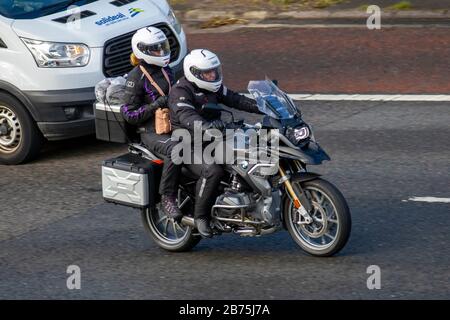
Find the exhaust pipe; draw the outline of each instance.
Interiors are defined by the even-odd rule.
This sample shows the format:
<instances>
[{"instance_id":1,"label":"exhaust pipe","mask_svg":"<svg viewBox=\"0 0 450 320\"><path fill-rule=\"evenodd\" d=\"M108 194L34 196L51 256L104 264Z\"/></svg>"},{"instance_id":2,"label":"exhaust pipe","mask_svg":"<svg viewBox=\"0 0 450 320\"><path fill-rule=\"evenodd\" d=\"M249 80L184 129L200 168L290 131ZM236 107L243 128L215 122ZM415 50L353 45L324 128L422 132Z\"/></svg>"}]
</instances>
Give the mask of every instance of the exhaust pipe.
<instances>
[{"instance_id":1,"label":"exhaust pipe","mask_svg":"<svg viewBox=\"0 0 450 320\"><path fill-rule=\"evenodd\" d=\"M181 223L187 226L189 226L195 228L194 218L187 216L183 216L183 219L182 217Z\"/></svg>"},{"instance_id":2,"label":"exhaust pipe","mask_svg":"<svg viewBox=\"0 0 450 320\"><path fill-rule=\"evenodd\" d=\"M241 236L245 237L246 236L256 236L257 233L255 229L251 228L243 228L241 229L233 230L234 233Z\"/></svg>"}]
</instances>

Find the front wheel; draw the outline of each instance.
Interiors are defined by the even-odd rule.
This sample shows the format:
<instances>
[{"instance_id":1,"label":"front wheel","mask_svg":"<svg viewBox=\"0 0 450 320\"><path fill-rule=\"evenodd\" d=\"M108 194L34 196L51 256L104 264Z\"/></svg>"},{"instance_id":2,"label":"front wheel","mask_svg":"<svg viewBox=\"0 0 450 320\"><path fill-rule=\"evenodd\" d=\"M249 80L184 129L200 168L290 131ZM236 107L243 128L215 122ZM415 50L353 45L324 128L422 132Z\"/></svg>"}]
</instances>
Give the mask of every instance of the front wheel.
<instances>
[{"instance_id":1,"label":"front wheel","mask_svg":"<svg viewBox=\"0 0 450 320\"><path fill-rule=\"evenodd\" d=\"M290 198L286 197L284 204L284 220L287 229L293 239L303 250L312 255L321 257L332 256L341 250L346 244L349 238L351 230L351 218L349 209L345 199L339 190L329 182L322 179L317 179L305 182L301 182L299 178L294 177L290 182L294 185L299 184L304 191L307 197L311 202L313 209L311 215L313 222L309 224L298 224L299 219L298 214Z\"/></svg>"}]
</instances>

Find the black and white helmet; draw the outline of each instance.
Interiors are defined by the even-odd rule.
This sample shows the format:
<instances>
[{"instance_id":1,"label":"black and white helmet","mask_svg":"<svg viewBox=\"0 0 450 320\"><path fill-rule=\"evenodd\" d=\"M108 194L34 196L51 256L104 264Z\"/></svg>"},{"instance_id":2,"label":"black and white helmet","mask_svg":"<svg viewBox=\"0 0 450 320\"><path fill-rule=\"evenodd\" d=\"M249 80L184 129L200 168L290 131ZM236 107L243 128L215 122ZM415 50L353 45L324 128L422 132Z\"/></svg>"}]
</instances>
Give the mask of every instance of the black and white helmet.
<instances>
[{"instance_id":1,"label":"black and white helmet","mask_svg":"<svg viewBox=\"0 0 450 320\"><path fill-rule=\"evenodd\" d=\"M132 40L132 49L135 56L139 59L143 60L147 63L152 65L156 65L161 67L165 67L169 64L170 60L170 47L169 42L166 36L160 29L153 27L147 27L139 30L133 35Z\"/></svg>"},{"instance_id":2,"label":"black and white helmet","mask_svg":"<svg viewBox=\"0 0 450 320\"><path fill-rule=\"evenodd\" d=\"M197 49L190 52L184 59L184 73L187 80L196 84L200 88L213 92L217 92L221 87L223 80L221 63L217 55L210 51L205 49Z\"/></svg>"}]
</instances>

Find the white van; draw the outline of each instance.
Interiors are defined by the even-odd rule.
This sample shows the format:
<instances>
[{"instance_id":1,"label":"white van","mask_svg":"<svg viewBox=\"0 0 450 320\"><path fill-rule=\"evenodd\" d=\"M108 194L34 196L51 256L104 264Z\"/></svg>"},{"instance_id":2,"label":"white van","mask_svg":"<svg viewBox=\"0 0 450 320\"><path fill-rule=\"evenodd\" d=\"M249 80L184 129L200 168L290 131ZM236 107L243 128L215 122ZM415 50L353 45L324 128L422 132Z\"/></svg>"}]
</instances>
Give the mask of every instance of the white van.
<instances>
[{"instance_id":1,"label":"white van","mask_svg":"<svg viewBox=\"0 0 450 320\"><path fill-rule=\"evenodd\" d=\"M1 0L0 5L0 164L18 164L32 159L37 156L44 139L57 140L95 133L93 105L95 99L94 86L102 79L126 74L130 71L131 37L137 29L147 26L154 26L163 30L170 42L172 54L171 66L178 76L182 70L182 61L187 52L186 35L166 0L39 0L35 1L13 0Z\"/></svg>"}]
</instances>

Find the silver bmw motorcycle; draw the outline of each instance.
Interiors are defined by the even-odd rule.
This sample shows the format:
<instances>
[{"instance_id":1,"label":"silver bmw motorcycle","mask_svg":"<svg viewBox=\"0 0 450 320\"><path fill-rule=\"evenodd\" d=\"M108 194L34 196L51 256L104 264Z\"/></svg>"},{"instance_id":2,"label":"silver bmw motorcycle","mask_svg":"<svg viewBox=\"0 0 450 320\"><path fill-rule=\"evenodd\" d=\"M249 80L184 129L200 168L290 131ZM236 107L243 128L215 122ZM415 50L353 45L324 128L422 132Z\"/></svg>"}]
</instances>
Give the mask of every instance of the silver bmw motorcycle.
<instances>
[{"instance_id":1,"label":"silver bmw motorcycle","mask_svg":"<svg viewBox=\"0 0 450 320\"><path fill-rule=\"evenodd\" d=\"M338 253L347 243L351 230L350 210L344 197L338 189L319 175L307 170L307 165L319 165L330 158L315 140L311 127L302 120L301 110L288 95L279 89L274 82L267 79L263 81L250 81L248 89L256 100L259 108L265 115L263 121L253 125L232 119L227 128L232 130L231 139L225 139L235 156L223 165L226 173L220 185L215 203L211 209L211 225L215 235L231 234L250 237L261 236L286 230L301 249L314 256L326 257ZM203 240L195 228L193 214L196 197L195 188L198 177L184 167L178 194L178 205L184 215L180 222L165 215L161 209L157 192L162 168L159 158L140 143L129 143L129 153L119 158L105 161L103 167L103 194L106 201L139 208L145 228L159 247L172 252L181 252L190 250ZM229 112L217 105L206 105L206 108ZM256 139L263 135L267 137L264 141Z\"/></svg>"}]
</instances>

